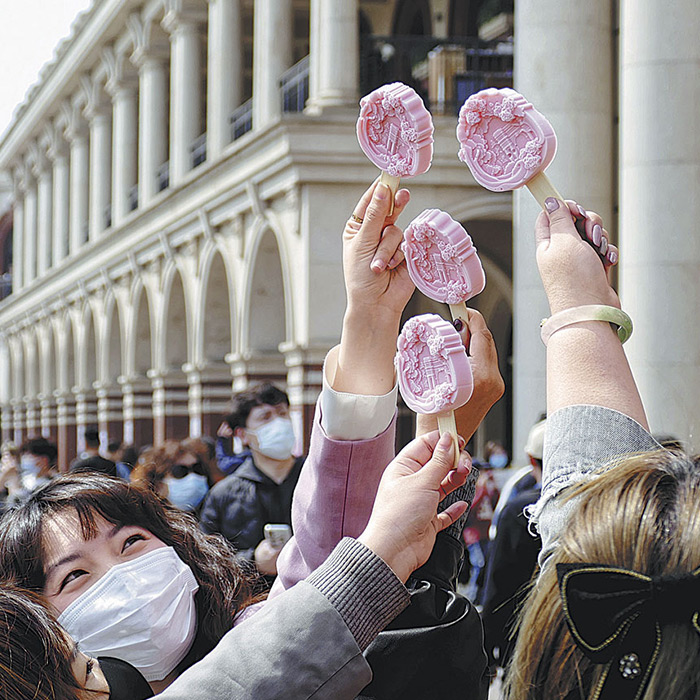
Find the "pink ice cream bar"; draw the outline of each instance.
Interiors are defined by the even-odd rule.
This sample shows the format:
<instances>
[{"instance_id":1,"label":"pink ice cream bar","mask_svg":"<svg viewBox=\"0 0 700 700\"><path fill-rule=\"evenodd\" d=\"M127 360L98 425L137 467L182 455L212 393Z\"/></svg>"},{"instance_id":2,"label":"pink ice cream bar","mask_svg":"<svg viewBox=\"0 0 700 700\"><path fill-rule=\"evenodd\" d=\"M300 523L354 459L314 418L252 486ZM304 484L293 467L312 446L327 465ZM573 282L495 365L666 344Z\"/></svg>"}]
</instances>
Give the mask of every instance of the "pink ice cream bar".
<instances>
[{"instance_id":1,"label":"pink ice cream bar","mask_svg":"<svg viewBox=\"0 0 700 700\"><path fill-rule=\"evenodd\" d=\"M545 169L553 159L556 151L556 136L551 124L519 93L509 88L488 88L469 97L461 108L457 128L457 137L461 145L458 155L468 166L477 182L491 191L507 191L519 188Z\"/></svg>"},{"instance_id":2,"label":"pink ice cream bar","mask_svg":"<svg viewBox=\"0 0 700 700\"><path fill-rule=\"evenodd\" d=\"M440 413L453 410L462 406L470 399L473 389L473 378L470 363L460 337L453 325L435 314L424 314L409 319L404 325L397 342L398 351L395 360L400 392L406 404L415 412L426 414Z\"/></svg>"},{"instance_id":3,"label":"pink ice cream bar","mask_svg":"<svg viewBox=\"0 0 700 700\"><path fill-rule=\"evenodd\" d=\"M471 239L466 230L447 213L438 209L428 209L419 214L405 229L402 247L406 260L409 274L415 285L427 296L439 302L455 305L466 301L483 291L486 282L484 270Z\"/></svg>"},{"instance_id":4,"label":"pink ice cream bar","mask_svg":"<svg viewBox=\"0 0 700 700\"><path fill-rule=\"evenodd\" d=\"M413 89L397 81L378 88L361 99L360 104L360 113L357 123L357 135L361 148L370 160L383 171L394 177L408 177L422 174L428 170L431 164L433 152L433 124L431 115L425 107L423 101Z\"/></svg>"}]
</instances>

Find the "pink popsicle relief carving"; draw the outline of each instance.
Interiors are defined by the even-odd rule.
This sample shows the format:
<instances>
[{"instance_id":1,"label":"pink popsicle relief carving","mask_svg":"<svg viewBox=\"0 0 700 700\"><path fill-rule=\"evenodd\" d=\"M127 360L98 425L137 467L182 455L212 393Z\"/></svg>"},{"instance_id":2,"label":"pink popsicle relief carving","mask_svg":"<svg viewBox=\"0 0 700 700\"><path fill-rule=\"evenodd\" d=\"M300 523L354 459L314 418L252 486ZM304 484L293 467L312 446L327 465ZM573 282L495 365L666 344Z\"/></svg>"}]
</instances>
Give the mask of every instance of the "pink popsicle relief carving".
<instances>
[{"instance_id":1,"label":"pink popsicle relief carving","mask_svg":"<svg viewBox=\"0 0 700 700\"><path fill-rule=\"evenodd\" d=\"M405 228L402 249L405 256L410 277L421 292L432 299L450 305L454 317L458 315L466 319L465 302L483 291L486 281L484 270L470 236L464 228L447 213L438 209L426 209Z\"/></svg>"},{"instance_id":2,"label":"pink popsicle relief carving","mask_svg":"<svg viewBox=\"0 0 700 700\"><path fill-rule=\"evenodd\" d=\"M383 172L382 179L395 195L401 177L410 177L424 173L430 168L433 152L433 121L420 96L409 86L398 82L381 86L360 100L360 112L357 123L357 135L360 146L369 159Z\"/></svg>"},{"instance_id":3,"label":"pink popsicle relief carving","mask_svg":"<svg viewBox=\"0 0 700 700\"><path fill-rule=\"evenodd\" d=\"M459 456L454 409L461 407L470 399L473 391L473 377L470 362L459 335L451 323L434 314L424 314L409 319L404 325L397 342L397 354L395 358L400 392L406 404L415 412L427 414L437 414L438 424L441 433L450 432L453 436L455 466Z\"/></svg>"},{"instance_id":4,"label":"pink popsicle relief carving","mask_svg":"<svg viewBox=\"0 0 700 700\"><path fill-rule=\"evenodd\" d=\"M459 158L467 164L478 183L490 190L499 192L513 190L527 184L547 167L554 157L556 150L556 135L549 121L540 113L520 94L509 88L488 88L469 97L461 108L457 128L457 137L460 143Z\"/></svg>"}]
</instances>

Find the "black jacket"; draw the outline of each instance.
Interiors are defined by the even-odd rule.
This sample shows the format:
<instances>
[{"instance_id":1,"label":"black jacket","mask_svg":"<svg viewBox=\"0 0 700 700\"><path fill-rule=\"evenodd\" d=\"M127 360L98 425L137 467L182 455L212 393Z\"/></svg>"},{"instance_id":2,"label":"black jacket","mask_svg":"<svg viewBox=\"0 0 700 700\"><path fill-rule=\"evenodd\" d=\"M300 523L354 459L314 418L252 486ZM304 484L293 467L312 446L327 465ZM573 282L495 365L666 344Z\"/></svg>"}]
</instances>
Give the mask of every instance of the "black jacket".
<instances>
[{"instance_id":1,"label":"black jacket","mask_svg":"<svg viewBox=\"0 0 700 700\"><path fill-rule=\"evenodd\" d=\"M201 512L200 527L205 533L220 533L236 547L240 558L252 561L255 548L264 537L263 528L265 524L270 523L291 525L291 504L293 492L298 480L304 458L297 459L286 479L280 484L276 483L257 468L250 456L234 473L213 486L206 498Z\"/></svg>"}]
</instances>

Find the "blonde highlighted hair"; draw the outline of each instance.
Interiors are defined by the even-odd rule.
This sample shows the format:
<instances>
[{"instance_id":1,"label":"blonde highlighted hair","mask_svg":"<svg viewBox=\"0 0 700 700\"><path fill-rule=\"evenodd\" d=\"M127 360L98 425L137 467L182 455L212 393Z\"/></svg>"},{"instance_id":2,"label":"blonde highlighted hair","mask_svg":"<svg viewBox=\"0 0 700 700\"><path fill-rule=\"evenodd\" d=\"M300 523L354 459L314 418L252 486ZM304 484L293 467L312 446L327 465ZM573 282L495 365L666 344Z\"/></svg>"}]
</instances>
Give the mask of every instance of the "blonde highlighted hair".
<instances>
[{"instance_id":1,"label":"blonde highlighted hair","mask_svg":"<svg viewBox=\"0 0 700 700\"><path fill-rule=\"evenodd\" d=\"M589 699L604 667L590 662L576 646L564 619L556 572L556 563L594 563L620 566L651 576L689 572L700 566L700 464L684 454L665 450L632 456L619 461L588 482L573 487L560 498L577 500L553 554L548 558L521 609L516 646L507 674L504 693L507 700ZM670 698L677 700L700 700L700 637L690 624L673 623L662 626L663 643L659 659L643 700Z\"/></svg>"}]
</instances>

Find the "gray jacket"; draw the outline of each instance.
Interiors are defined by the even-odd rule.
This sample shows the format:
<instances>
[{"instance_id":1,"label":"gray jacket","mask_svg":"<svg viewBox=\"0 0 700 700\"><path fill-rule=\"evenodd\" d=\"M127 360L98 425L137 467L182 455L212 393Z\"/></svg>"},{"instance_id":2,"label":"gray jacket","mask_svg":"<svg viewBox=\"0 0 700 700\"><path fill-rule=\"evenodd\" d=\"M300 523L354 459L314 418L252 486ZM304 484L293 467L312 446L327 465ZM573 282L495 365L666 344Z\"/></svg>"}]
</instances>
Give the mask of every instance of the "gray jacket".
<instances>
[{"instance_id":1,"label":"gray jacket","mask_svg":"<svg viewBox=\"0 0 700 700\"><path fill-rule=\"evenodd\" d=\"M557 496L567 487L590 478L595 471L622 455L661 449L661 445L635 420L617 411L593 405L574 405L560 409L547 418L543 460L542 495L532 510L530 519L535 525L542 538L542 549L538 559L541 566L556 548L559 533L564 529L566 521L575 503L575 499L564 502Z\"/></svg>"},{"instance_id":2,"label":"gray jacket","mask_svg":"<svg viewBox=\"0 0 700 700\"><path fill-rule=\"evenodd\" d=\"M362 652L383 628L408 605L409 593L385 563L356 540L343 538L326 562L306 579L268 602L259 610L228 632L214 650L184 673L166 690L157 696L163 700L274 700L278 699L351 700L370 682L372 674Z\"/></svg>"}]
</instances>

